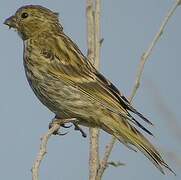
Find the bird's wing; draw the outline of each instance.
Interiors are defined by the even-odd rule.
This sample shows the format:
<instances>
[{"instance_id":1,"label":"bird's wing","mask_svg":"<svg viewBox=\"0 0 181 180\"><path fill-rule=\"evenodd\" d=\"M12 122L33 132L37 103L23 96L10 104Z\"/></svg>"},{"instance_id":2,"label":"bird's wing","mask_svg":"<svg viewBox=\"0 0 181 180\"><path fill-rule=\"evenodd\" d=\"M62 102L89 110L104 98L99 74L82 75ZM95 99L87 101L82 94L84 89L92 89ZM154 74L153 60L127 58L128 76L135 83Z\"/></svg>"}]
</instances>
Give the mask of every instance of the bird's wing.
<instances>
[{"instance_id":1,"label":"bird's wing","mask_svg":"<svg viewBox=\"0 0 181 180\"><path fill-rule=\"evenodd\" d=\"M150 134L152 133L143 127L139 122L130 115L129 111L133 112L139 116L145 121L151 124L151 122L135 109L131 105L129 101L125 98L115 86L100 73L99 73L87 58L82 54L77 45L72 42L65 34L61 34L60 36L56 36L54 47L54 61L52 61L51 66L52 68L49 69L49 71L59 77L65 82L77 88L93 100L99 102L103 106L109 110L122 116L130 120Z\"/></svg>"}]
</instances>

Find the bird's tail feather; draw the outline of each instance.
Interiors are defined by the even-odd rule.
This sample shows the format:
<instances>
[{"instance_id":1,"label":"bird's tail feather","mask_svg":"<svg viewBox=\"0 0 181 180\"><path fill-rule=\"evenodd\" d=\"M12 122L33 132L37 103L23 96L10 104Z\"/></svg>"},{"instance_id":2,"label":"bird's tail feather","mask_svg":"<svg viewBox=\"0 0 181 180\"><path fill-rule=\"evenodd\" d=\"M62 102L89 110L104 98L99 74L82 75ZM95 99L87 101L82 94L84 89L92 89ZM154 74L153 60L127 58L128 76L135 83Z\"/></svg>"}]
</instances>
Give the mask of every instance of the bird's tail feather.
<instances>
[{"instance_id":1,"label":"bird's tail feather","mask_svg":"<svg viewBox=\"0 0 181 180\"><path fill-rule=\"evenodd\" d=\"M142 133L141 133L132 125L126 120L122 118L121 120L116 117L111 117L111 120L109 120L109 117L105 119L104 120L102 124L102 129L116 137L118 140L124 144L129 148L134 150L134 147L143 153L163 174L165 174L163 168L164 167L168 169L174 174L176 173L164 162L164 161L159 153L153 145L144 137ZM114 123L113 121L114 118Z\"/></svg>"}]
</instances>

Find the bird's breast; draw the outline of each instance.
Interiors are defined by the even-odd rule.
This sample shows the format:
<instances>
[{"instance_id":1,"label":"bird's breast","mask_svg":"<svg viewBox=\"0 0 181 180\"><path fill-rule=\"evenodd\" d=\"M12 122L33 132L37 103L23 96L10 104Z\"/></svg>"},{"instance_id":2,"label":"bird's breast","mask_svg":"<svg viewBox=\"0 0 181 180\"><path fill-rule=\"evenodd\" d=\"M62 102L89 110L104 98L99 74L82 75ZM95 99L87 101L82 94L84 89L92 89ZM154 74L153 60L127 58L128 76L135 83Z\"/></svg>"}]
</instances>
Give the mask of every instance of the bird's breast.
<instances>
[{"instance_id":1,"label":"bird's breast","mask_svg":"<svg viewBox=\"0 0 181 180\"><path fill-rule=\"evenodd\" d=\"M39 100L49 109L57 115L63 118L69 118L75 117L86 120L91 119L96 119L96 112L99 113L101 108L99 103L93 102L93 100L77 87L70 84L58 76L49 72L50 65L41 55L37 48L34 49L32 46L27 43L24 46L24 66L27 79L32 89Z\"/></svg>"}]
</instances>

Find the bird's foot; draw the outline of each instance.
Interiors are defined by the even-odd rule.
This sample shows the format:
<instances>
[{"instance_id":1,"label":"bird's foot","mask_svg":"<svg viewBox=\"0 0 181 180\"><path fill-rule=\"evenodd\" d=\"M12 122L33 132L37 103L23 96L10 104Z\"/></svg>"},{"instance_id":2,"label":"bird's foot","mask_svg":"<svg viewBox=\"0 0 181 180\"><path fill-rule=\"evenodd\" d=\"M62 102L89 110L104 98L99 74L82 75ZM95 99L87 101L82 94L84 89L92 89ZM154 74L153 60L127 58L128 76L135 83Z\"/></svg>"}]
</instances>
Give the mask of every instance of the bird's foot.
<instances>
[{"instance_id":1,"label":"bird's foot","mask_svg":"<svg viewBox=\"0 0 181 180\"><path fill-rule=\"evenodd\" d=\"M87 136L87 135L83 130L80 126L79 128L79 125L77 123L73 123L74 125L74 130L79 131L81 132L82 136L82 137L86 138Z\"/></svg>"},{"instance_id":2,"label":"bird's foot","mask_svg":"<svg viewBox=\"0 0 181 180\"><path fill-rule=\"evenodd\" d=\"M61 119L56 116L52 119L52 120L49 125L49 130L54 124L58 124L62 127L65 128L69 128L73 125L66 126L68 125L64 125L68 123L73 123L73 124L78 121L77 120L76 118L62 119ZM69 132L61 133L57 130L58 131L56 131L52 134L57 135L61 135L62 136L67 134Z\"/></svg>"},{"instance_id":3,"label":"bird's foot","mask_svg":"<svg viewBox=\"0 0 181 180\"><path fill-rule=\"evenodd\" d=\"M79 125L77 124L78 120L76 118L62 119L56 116L52 119L52 121L49 125L49 130L53 125L54 124L58 124L62 127L67 129L68 128L72 127L72 125L65 125L68 123L72 123L74 126L74 130L79 131L80 131L82 135L84 138L88 136L87 135ZM58 131L56 131L52 134L56 135L60 135L62 136L67 134L69 132L61 133Z\"/></svg>"}]
</instances>

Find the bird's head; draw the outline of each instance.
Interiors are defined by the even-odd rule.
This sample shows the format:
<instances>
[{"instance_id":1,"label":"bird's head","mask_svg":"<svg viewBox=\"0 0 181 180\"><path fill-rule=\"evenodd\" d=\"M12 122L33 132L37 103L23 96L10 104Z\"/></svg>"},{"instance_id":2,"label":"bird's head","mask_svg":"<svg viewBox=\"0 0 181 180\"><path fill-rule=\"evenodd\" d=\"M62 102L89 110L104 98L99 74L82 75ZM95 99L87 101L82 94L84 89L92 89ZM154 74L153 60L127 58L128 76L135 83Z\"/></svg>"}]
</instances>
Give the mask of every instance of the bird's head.
<instances>
[{"instance_id":1,"label":"bird's head","mask_svg":"<svg viewBox=\"0 0 181 180\"><path fill-rule=\"evenodd\" d=\"M4 23L5 24L9 26L9 28L13 28L17 30L23 40L29 39L30 38L34 36L37 32L48 31L62 31L63 29L61 25L59 23L58 17L58 13L56 13L44 7L37 5L26 5L28 6L24 6L18 9L15 14L5 20Z\"/></svg>"}]
</instances>

